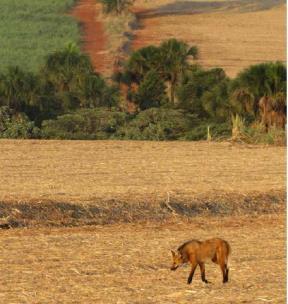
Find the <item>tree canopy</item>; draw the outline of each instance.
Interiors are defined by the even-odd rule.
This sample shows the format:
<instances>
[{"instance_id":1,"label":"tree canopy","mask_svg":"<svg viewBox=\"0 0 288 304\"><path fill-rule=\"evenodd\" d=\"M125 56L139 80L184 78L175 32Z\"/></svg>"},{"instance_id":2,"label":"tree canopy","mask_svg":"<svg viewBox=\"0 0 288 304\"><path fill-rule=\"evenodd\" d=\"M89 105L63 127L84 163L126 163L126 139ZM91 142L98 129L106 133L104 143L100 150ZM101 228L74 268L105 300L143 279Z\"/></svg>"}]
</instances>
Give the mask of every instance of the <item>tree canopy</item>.
<instances>
[{"instance_id":1,"label":"tree canopy","mask_svg":"<svg viewBox=\"0 0 288 304\"><path fill-rule=\"evenodd\" d=\"M233 79L229 79L222 68L205 69L197 64L198 49L194 46L190 47L182 40L170 39L157 46L147 46L132 53L123 65L123 69L111 79L104 79L93 67L89 57L72 44L47 56L46 61L38 73L25 72L18 67L11 67L0 75L0 137L21 137L32 138L41 136L45 138L97 139L112 138L143 139L163 140L168 139L201 139L213 136L227 136L232 130L232 123L237 122L249 130L258 124L263 126L267 134L272 127L283 130L286 123L286 66L279 62L264 63L248 67ZM248 134L256 134L250 130Z\"/></svg>"}]
</instances>

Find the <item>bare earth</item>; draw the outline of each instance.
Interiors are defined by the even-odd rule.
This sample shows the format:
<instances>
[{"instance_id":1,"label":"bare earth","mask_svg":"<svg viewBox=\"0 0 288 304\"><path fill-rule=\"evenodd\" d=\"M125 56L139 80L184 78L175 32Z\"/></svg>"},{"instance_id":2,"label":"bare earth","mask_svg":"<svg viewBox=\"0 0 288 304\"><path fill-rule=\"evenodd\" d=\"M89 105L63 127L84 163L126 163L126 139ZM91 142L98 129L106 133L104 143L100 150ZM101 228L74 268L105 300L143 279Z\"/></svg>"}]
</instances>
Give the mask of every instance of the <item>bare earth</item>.
<instances>
[{"instance_id":1,"label":"bare earth","mask_svg":"<svg viewBox=\"0 0 288 304\"><path fill-rule=\"evenodd\" d=\"M222 67L230 77L233 77L244 68L257 63L277 60L286 62L286 7L284 1L274 0L259 1L255 0L233 1L175 1L161 0L148 2L139 0L136 4L135 11L139 14L141 25L140 29L135 31L135 38L133 42L133 48L135 49L152 44L160 44L164 39L174 38L181 39L192 45L198 46L200 54L197 62L207 68Z\"/></svg>"},{"instance_id":2,"label":"bare earth","mask_svg":"<svg viewBox=\"0 0 288 304\"><path fill-rule=\"evenodd\" d=\"M70 303L112 303L170 303L197 303L201 304L228 303L285 303L285 225L284 216L266 216L254 218L196 218L193 223L135 225L131 224L90 228L56 229L0 231L0 245L1 251L0 264L1 274L0 303L42 303ZM200 269L196 270L193 283L189 287L186 283L189 272L188 266L173 272L169 271L170 262L170 249L174 249L184 241L191 238L207 239L213 236L221 236L231 243L232 251L230 271L231 279L228 284L222 285L220 268L213 264L206 264L206 274L212 284L206 285L200 281Z\"/></svg>"},{"instance_id":3,"label":"bare earth","mask_svg":"<svg viewBox=\"0 0 288 304\"><path fill-rule=\"evenodd\" d=\"M111 72L111 67L113 63L113 57L109 53L107 49L107 39L102 22L99 20L99 16L102 10L100 3L94 0L82 0L77 2L71 13L81 24L82 36L82 50L90 56L93 66L97 72L101 73L105 76Z\"/></svg>"},{"instance_id":4,"label":"bare earth","mask_svg":"<svg viewBox=\"0 0 288 304\"><path fill-rule=\"evenodd\" d=\"M138 198L156 201L166 199L168 191L172 198L183 197L190 198L194 196L219 193L239 193L248 194L254 192L266 192L281 190L285 191L286 165L286 147L235 145L228 143L186 142L154 142L112 141L30 141L0 140L0 201L43 200L47 199L70 202L79 202L92 201L96 199L115 199L134 200Z\"/></svg>"}]
</instances>

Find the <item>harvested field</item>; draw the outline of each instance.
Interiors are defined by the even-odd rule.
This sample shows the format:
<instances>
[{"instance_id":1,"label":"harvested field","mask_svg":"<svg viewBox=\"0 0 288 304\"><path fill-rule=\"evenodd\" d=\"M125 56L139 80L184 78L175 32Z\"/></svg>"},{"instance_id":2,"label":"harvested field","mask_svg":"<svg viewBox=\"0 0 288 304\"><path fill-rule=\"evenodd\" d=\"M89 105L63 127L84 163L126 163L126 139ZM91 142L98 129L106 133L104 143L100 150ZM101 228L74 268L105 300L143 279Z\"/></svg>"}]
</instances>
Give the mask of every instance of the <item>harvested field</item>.
<instances>
[{"instance_id":1,"label":"harvested field","mask_svg":"<svg viewBox=\"0 0 288 304\"><path fill-rule=\"evenodd\" d=\"M0 178L2 182L0 186L0 224L1 228L45 226L74 226L108 224L121 222L166 221L172 218L193 218L200 215L217 216L252 214L281 214L285 208L285 147L234 145L230 143L182 142L86 141L13 141L2 140L0 146Z\"/></svg>"},{"instance_id":2,"label":"harvested field","mask_svg":"<svg viewBox=\"0 0 288 304\"><path fill-rule=\"evenodd\" d=\"M84 303L156 303L202 303L285 303L285 153L286 147L237 145L229 143L183 142L69 141L28 141L0 140L0 228L30 227L27 229L0 229L0 235L2 282L0 288L0 303ZM184 267L174 272L170 271L170 249L174 249L187 239L196 238L201 240L218 236L230 241L232 249L230 272L230 283L222 285L220 268L211 264L206 264L206 276L213 283L206 285L201 282L198 268L191 286L186 285L189 267Z\"/></svg>"},{"instance_id":3,"label":"harvested field","mask_svg":"<svg viewBox=\"0 0 288 304\"><path fill-rule=\"evenodd\" d=\"M0 140L0 266L1 272L0 303L34 304L107 303L115 304L182 303L210 304L223 303L285 303L285 245L286 147L245 145L228 142L179 142L81 141ZM231 77L245 66L262 61L285 60L284 27L285 10L281 0L262 0L260 10L256 0L243 0L246 9L240 11L236 1L215 2L204 1L138 0L138 11L143 27L136 31L135 48L173 37L184 39L200 48L200 61L205 67L222 66ZM229 284L222 285L219 267L207 263L206 276L213 283L206 285L201 282L198 268L191 286L186 285L189 267L184 267L174 272L170 271L170 249L175 249L186 240L193 238L202 240L219 236L229 241L232 248ZM89 54L96 70L108 76L112 68L112 52L108 53L105 34L99 17L100 5L93 0L79 0L72 13L83 25L83 50ZM77 39L78 30L70 15L65 22L73 27ZM187 4L191 9L187 15L181 11ZM66 8L74 1L68 0Z\"/></svg>"},{"instance_id":4,"label":"harvested field","mask_svg":"<svg viewBox=\"0 0 288 304\"><path fill-rule=\"evenodd\" d=\"M86 303L184 303L212 304L217 303L285 303L285 225L284 216L266 216L255 217L197 218L191 223L157 224L135 225L131 224L93 227L94 228L39 229L26 229L4 231L0 232L1 257L0 262L1 274L0 303ZM206 239L215 236L221 236L230 242L232 249L230 272L230 282L226 285L222 285L220 269L213 264L206 264L206 276L213 283L206 285L200 281L199 269L197 269L191 287L186 284L190 267L181 268L175 272L170 271L170 251L186 240L192 238Z\"/></svg>"},{"instance_id":5,"label":"harvested field","mask_svg":"<svg viewBox=\"0 0 288 304\"><path fill-rule=\"evenodd\" d=\"M249 194L254 193L268 193L272 191L284 191L286 174L285 170L286 158L286 147L235 145L230 143L188 142L150 142L116 141L42 141L0 140L0 201L36 201L49 200L67 202L92 202L99 199L106 200L144 201L159 202L167 199L167 192L170 192L171 199L221 195L229 193Z\"/></svg>"},{"instance_id":6,"label":"harvested field","mask_svg":"<svg viewBox=\"0 0 288 304\"><path fill-rule=\"evenodd\" d=\"M257 63L277 60L286 62L286 7L283 0L272 0L260 1L256 0L234 1L161 1L144 3L140 1L136 2L140 6L135 8L140 22L140 29L134 32L135 36L132 47L135 49L152 44L157 44L166 39L173 38L182 39L192 45L198 45L200 54L198 63L207 68L222 67L231 78L244 68Z\"/></svg>"}]
</instances>

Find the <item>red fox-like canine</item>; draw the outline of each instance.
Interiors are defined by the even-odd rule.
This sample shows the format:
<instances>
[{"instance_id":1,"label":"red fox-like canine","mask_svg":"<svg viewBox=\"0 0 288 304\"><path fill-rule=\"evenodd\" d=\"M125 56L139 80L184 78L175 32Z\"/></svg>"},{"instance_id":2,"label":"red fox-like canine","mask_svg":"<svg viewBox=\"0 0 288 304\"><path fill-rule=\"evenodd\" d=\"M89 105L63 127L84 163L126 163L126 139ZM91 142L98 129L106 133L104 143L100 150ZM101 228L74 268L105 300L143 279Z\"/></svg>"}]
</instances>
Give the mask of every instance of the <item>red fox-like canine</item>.
<instances>
[{"instance_id":1,"label":"red fox-like canine","mask_svg":"<svg viewBox=\"0 0 288 304\"><path fill-rule=\"evenodd\" d=\"M177 250L177 252L171 251L172 253L173 263L171 267L173 271L183 264L190 263L192 267L188 279L187 283L191 284L195 270L196 270L198 264L201 271L201 278L204 283L210 283L206 280L205 273L205 262L209 260L219 265L221 269L223 276L223 283L228 282L228 275L229 271L228 264L228 259L231 252L231 248L228 242L222 239L218 238L214 238L202 242L197 240L191 240L181 245Z\"/></svg>"}]
</instances>

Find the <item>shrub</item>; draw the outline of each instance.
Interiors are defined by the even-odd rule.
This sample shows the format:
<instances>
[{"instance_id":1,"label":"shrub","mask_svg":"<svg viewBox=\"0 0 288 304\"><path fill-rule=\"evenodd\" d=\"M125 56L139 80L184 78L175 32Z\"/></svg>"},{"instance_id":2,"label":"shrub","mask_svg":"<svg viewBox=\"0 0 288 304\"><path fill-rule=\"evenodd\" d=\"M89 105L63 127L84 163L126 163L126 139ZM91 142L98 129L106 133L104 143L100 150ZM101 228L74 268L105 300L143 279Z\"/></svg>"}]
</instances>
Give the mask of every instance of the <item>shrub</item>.
<instances>
[{"instance_id":1,"label":"shrub","mask_svg":"<svg viewBox=\"0 0 288 304\"><path fill-rule=\"evenodd\" d=\"M26 139L36 138L40 138L41 134L40 129L35 126L34 122L31 122L28 118L24 113L18 113L12 116L12 111L7 107L0 107L0 138Z\"/></svg>"},{"instance_id":2,"label":"shrub","mask_svg":"<svg viewBox=\"0 0 288 304\"><path fill-rule=\"evenodd\" d=\"M79 110L73 113L60 116L58 116L56 120L47 120L42 123L42 137L49 139L53 138L60 139L109 139L117 130L121 126L125 123L127 118L127 114L120 112L114 111L110 111L101 107L100 109L85 109Z\"/></svg>"},{"instance_id":3,"label":"shrub","mask_svg":"<svg viewBox=\"0 0 288 304\"><path fill-rule=\"evenodd\" d=\"M120 14L130 6L133 4L134 0L101 0L101 1L104 6L104 12L107 13L115 13L118 15Z\"/></svg>"},{"instance_id":4,"label":"shrub","mask_svg":"<svg viewBox=\"0 0 288 304\"><path fill-rule=\"evenodd\" d=\"M238 115L234 115L236 116L232 116L232 140L239 140L246 143L253 144L258 144L281 145L286 145L286 132L282 129L275 126L271 126L267 131L264 125L259 122L255 122L249 125L245 124L245 120Z\"/></svg>"},{"instance_id":5,"label":"shrub","mask_svg":"<svg viewBox=\"0 0 288 304\"><path fill-rule=\"evenodd\" d=\"M272 126L266 133L265 127L260 123L255 123L245 129L246 141L247 142L253 144L260 144L279 145L286 145L286 134L285 130Z\"/></svg>"},{"instance_id":6,"label":"shrub","mask_svg":"<svg viewBox=\"0 0 288 304\"><path fill-rule=\"evenodd\" d=\"M119 129L116 134L117 137L125 139L140 140L175 140L180 138L183 134L189 130L191 122L189 117L185 116L182 111L178 110L171 109L157 108L152 108L139 113L139 114L132 120L124 126Z\"/></svg>"},{"instance_id":7,"label":"shrub","mask_svg":"<svg viewBox=\"0 0 288 304\"><path fill-rule=\"evenodd\" d=\"M188 140L196 141L199 140L207 140L208 138L208 134L210 135L210 139L213 140L218 140L228 138L231 136L231 127L230 123L218 123L207 121L208 122L203 122L194 127L188 132L185 135L183 139ZM208 131L208 127L209 129L209 134Z\"/></svg>"}]
</instances>

